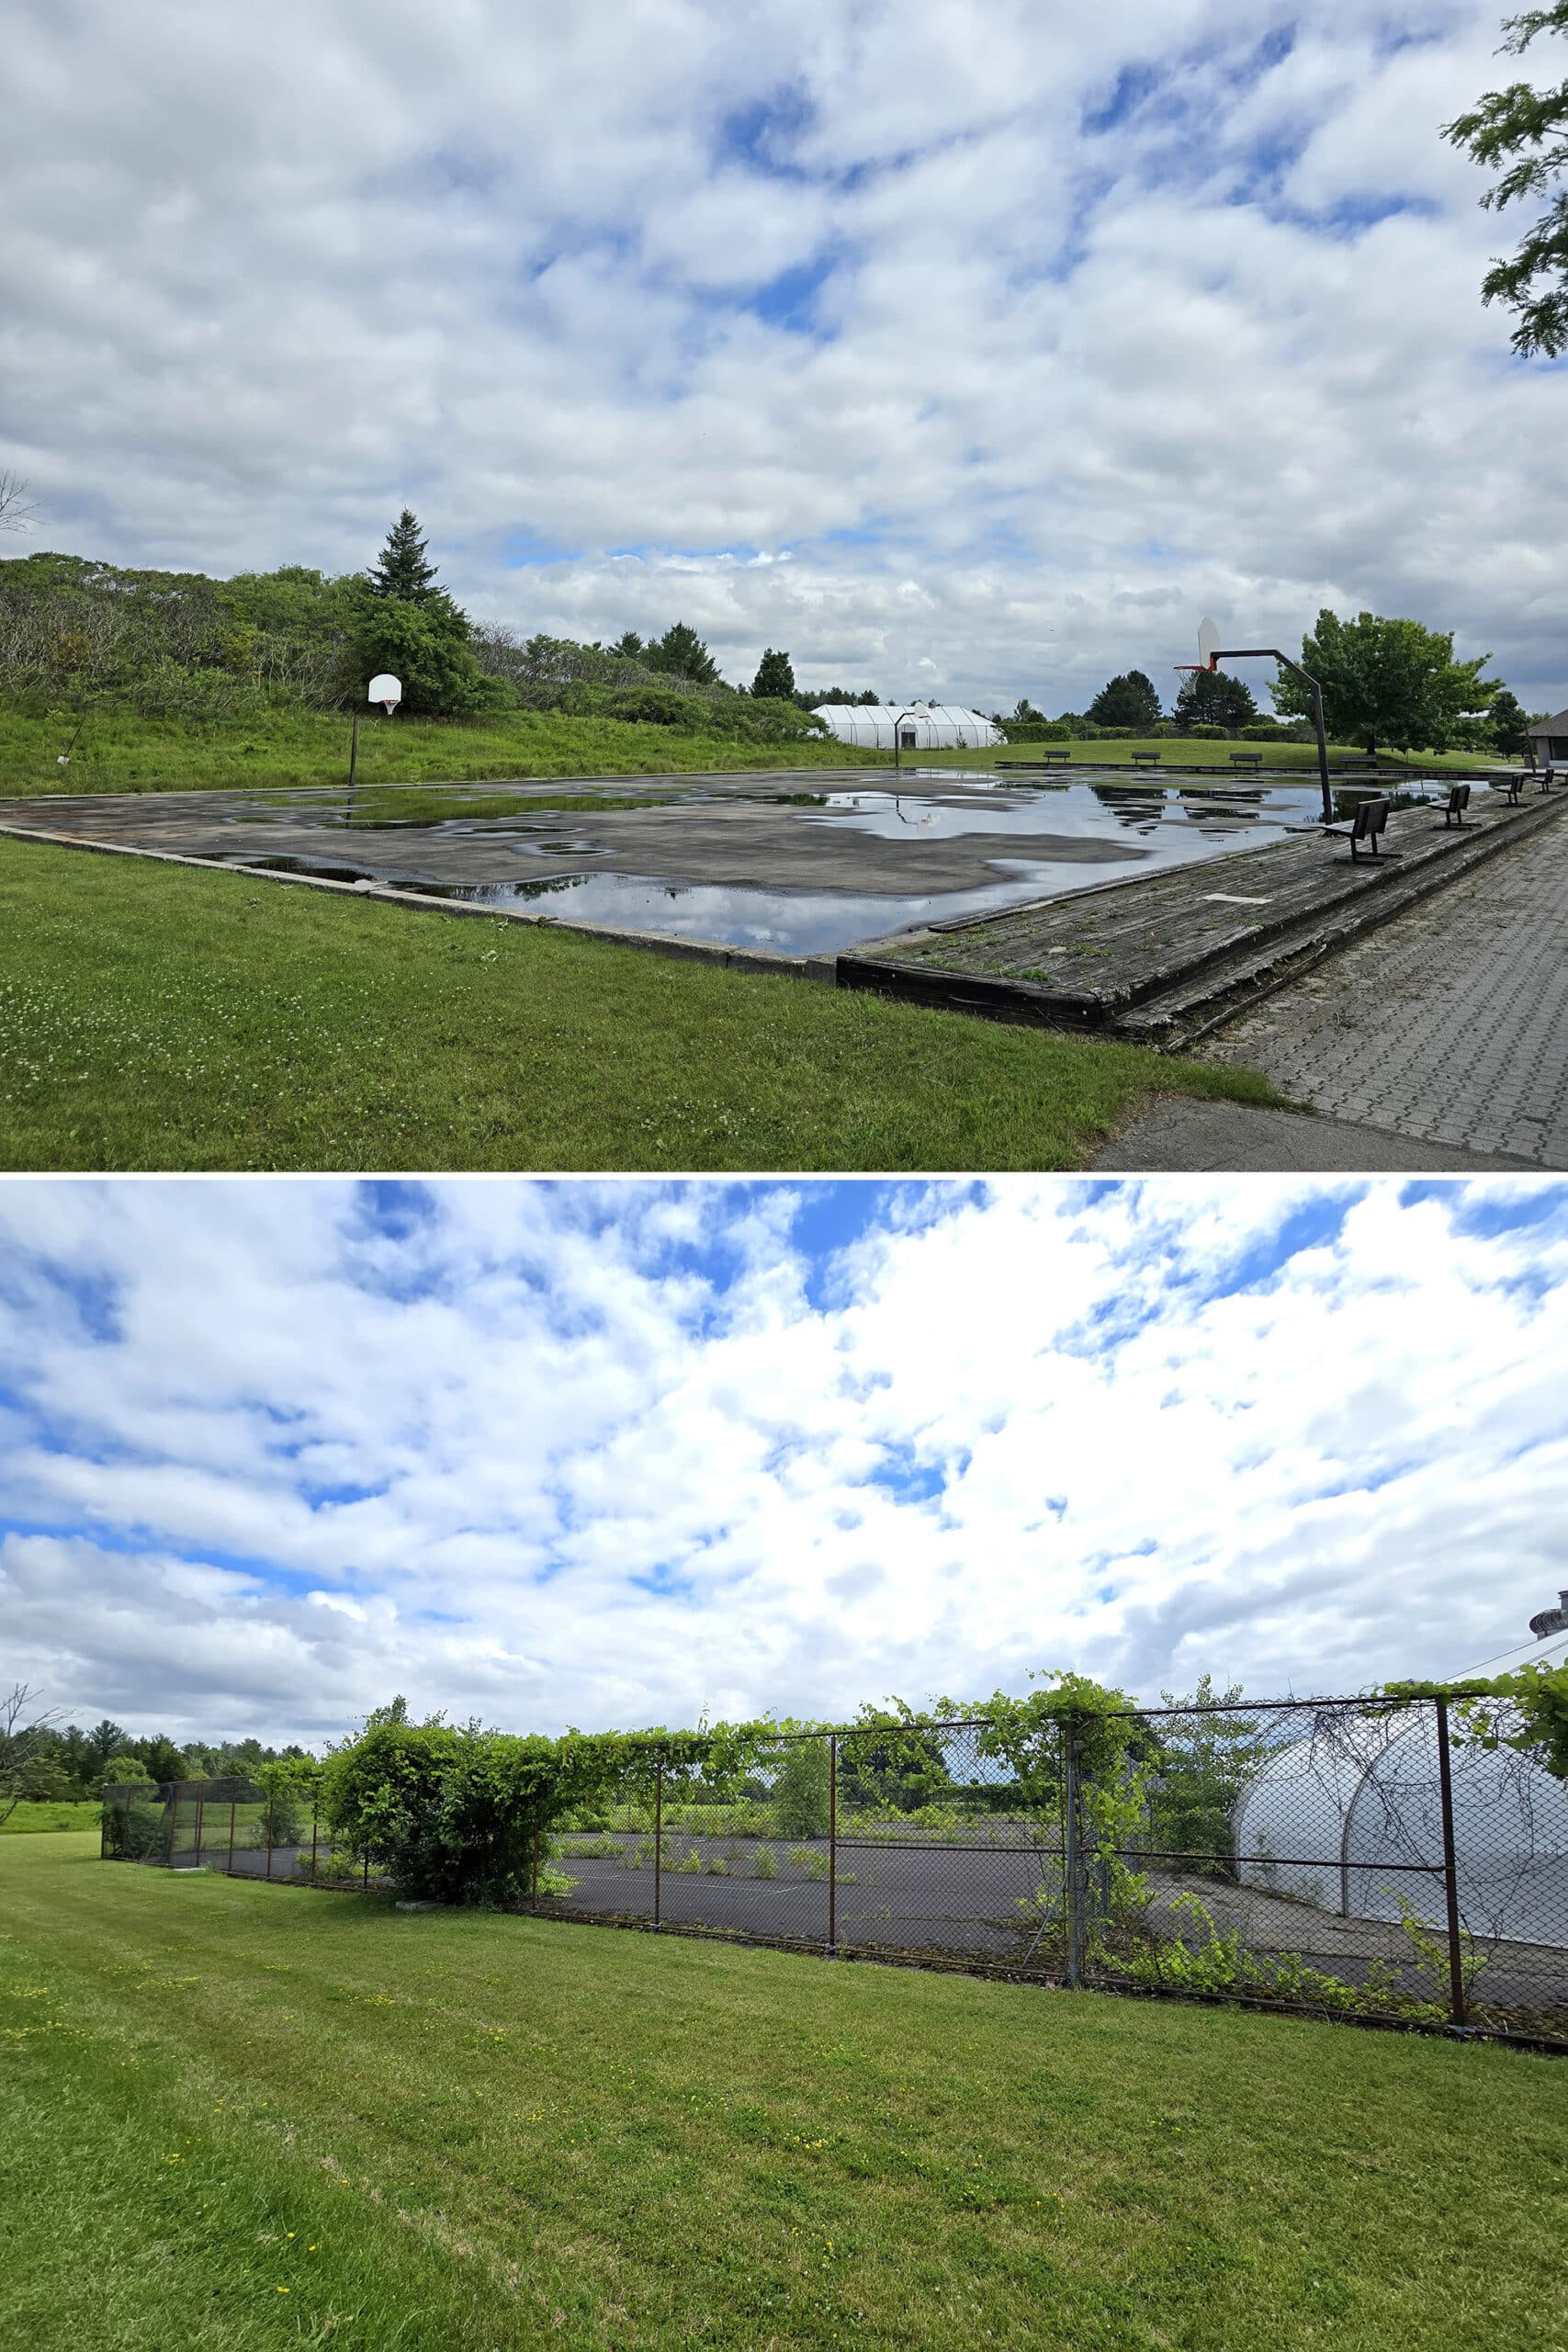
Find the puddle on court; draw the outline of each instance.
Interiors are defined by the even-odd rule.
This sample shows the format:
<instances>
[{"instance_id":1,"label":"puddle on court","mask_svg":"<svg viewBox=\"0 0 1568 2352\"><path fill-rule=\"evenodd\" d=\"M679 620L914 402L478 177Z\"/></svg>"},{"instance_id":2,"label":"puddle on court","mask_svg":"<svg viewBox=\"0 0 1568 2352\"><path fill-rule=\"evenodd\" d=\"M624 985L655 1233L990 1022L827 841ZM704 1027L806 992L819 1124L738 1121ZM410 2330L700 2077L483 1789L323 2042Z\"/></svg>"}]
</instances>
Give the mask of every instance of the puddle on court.
<instances>
[{"instance_id":1,"label":"puddle on court","mask_svg":"<svg viewBox=\"0 0 1568 2352\"><path fill-rule=\"evenodd\" d=\"M604 857L615 835L579 810L567 817L520 798L516 816L397 823L396 867L353 864L354 831L341 831L324 854L246 857L243 863L350 881L364 879L457 901L798 955L830 955L910 928L997 912L1034 899L1062 897L1280 842L1292 831L1316 827L1321 808L1315 779L1201 790L1153 778L1036 781L933 771L919 777L919 790L889 791L884 782L811 794L746 794L744 799L771 814L787 808L802 824L893 840L951 839L976 832L1016 840L1017 855L989 858L996 880L977 888L901 894L706 884L609 872L460 882L420 874L417 843L422 835L448 842L457 833L512 849L519 858ZM1136 847L1136 862L1072 861L1029 854L1032 834ZM709 787L680 797L692 813L743 797ZM378 825L366 831L382 838L393 828ZM330 811L321 809L322 829L333 830Z\"/></svg>"}]
</instances>

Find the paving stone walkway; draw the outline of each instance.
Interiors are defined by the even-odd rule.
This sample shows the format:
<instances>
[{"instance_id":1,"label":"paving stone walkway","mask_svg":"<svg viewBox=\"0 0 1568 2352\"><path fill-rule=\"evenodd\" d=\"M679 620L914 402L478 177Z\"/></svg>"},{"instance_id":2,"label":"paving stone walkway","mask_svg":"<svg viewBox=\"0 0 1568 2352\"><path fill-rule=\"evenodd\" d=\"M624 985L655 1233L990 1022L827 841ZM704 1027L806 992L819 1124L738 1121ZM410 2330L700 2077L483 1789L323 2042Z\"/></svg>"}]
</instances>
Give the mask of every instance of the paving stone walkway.
<instances>
[{"instance_id":1,"label":"paving stone walkway","mask_svg":"<svg viewBox=\"0 0 1568 2352\"><path fill-rule=\"evenodd\" d=\"M1333 1118L1472 1152L1505 1154L1550 1169L1568 1169L1568 833L1554 825L1380 927L1199 1047L1205 1058L1245 1064L1264 1072L1291 1100Z\"/></svg>"}]
</instances>

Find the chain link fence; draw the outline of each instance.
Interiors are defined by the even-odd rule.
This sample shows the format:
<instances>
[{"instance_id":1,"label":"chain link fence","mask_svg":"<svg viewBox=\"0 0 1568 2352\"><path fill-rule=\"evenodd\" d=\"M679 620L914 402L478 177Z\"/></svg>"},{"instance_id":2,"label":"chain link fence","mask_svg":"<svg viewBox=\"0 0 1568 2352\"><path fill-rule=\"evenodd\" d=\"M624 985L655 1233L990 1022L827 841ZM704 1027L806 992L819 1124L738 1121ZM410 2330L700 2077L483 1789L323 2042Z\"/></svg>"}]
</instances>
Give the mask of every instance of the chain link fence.
<instances>
[{"instance_id":1,"label":"chain link fence","mask_svg":"<svg viewBox=\"0 0 1568 2352\"><path fill-rule=\"evenodd\" d=\"M884 1724L749 1741L745 1766L719 1781L639 1742L622 1783L565 1819L534 1857L526 1907L535 1913L1100 1989L1230 1999L1347 2019L1461 2029L1568 2047L1568 1792L1495 1724L1485 1746L1437 1699L1387 1704L1359 1699L1178 1706L1111 1715ZM378 1883L370 1860L332 1846L310 1792L285 1800L241 1781L107 1791L103 1850L111 1858L348 1887Z\"/></svg>"}]
</instances>

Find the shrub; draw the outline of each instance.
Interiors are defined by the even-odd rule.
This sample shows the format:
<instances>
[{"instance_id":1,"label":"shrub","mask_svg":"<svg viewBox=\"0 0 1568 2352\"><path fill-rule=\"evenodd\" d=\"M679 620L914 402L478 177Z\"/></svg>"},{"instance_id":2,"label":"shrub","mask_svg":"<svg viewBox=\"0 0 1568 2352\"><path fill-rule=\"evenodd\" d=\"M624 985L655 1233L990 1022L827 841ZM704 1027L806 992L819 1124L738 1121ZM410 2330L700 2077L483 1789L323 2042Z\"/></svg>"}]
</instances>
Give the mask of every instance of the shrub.
<instances>
[{"instance_id":1,"label":"shrub","mask_svg":"<svg viewBox=\"0 0 1568 2352\"><path fill-rule=\"evenodd\" d=\"M771 1848L764 1846L757 1849L752 1860L752 1874L754 1878L769 1880L776 1877L778 1867L776 1856Z\"/></svg>"},{"instance_id":2,"label":"shrub","mask_svg":"<svg viewBox=\"0 0 1568 2352\"><path fill-rule=\"evenodd\" d=\"M400 1890L417 1898L460 1904L500 1904L526 1894L536 1857L547 1858L547 1832L604 1772L604 1742L560 1740L373 1719L362 1736L331 1758L323 1785L322 1813L335 1834L387 1869Z\"/></svg>"},{"instance_id":3,"label":"shrub","mask_svg":"<svg viewBox=\"0 0 1568 2352\"><path fill-rule=\"evenodd\" d=\"M1224 740L1230 731L1220 725L1205 723L1194 723L1186 731L1190 738L1207 740Z\"/></svg>"}]
</instances>

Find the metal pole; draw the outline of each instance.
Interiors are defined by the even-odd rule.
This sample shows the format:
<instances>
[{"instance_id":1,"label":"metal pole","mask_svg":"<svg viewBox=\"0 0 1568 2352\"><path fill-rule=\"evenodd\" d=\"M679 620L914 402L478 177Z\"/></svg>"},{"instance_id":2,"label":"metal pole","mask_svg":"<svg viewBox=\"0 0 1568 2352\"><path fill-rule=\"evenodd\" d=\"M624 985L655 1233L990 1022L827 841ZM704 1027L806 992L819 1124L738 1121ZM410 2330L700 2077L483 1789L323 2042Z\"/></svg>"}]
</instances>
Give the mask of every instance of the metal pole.
<instances>
[{"instance_id":1,"label":"metal pole","mask_svg":"<svg viewBox=\"0 0 1568 2352\"><path fill-rule=\"evenodd\" d=\"M170 1792L168 1808L169 1815L165 1851L165 1866L172 1869L175 1837L177 1826L179 1782L169 1784Z\"/></svg>"},{"instance_id":2,"label":"metal pole","mask_svg":"<svg viewBox=\"0 0 1568 2352\"><path fill-rule=\"evenodd\" d=\"M661 1909L661 1824L662 1804L662 1757L656 1762L655 1842L654 1869L654 1901L653 1920L656 1928L660 1924Z\"/></svg>"},{"instance_id":3,"label":"metal pole","mask_svg":"<svg viewBox=\"0 0 1568 2352\"><path fill-rule=\"evenodd\" d=\"M130 1826L131 1801L131 1791L128 1785L125 1796L125 1816L124 1821L122 1859L131 1860L130 1850Z\"/></svg>"},{"instance_id":4,"label":"metal pole","mask_svg":"<svg viewBox=\"0 0 1568 2352\"><path fill-rule=\"evenodd\" d=\"M1440 1696L1436 1701L1440 1801L1449 1947L1451 2022L1461 2029L1466 2023L1466 1999L1461 1956L1450 1753L1448 1702Z\"/></svg>"},{"instance_id":5,"label":"metal pole","mask_svg":"<svg viewBox=\"0 0 1568 2352\"><path fill-rule=\"evenodd\" d=\"M199 1868L201 1859L202 1834L204 1805L204 1791L198 1790L197 1801L197 1811L195 1835L195 1859Z\"/></svg>"},{"instance_id":6,"label":"metal pole","mask_svg":"<svg viewBox=\"0 0 1568 2352\"><path fill-rule=\"evenodd\" d=\"M1312 695L1318 758L1324 822L1333 821L1333 803L1329 775L1322 690L1316 681L1310 681Z\"/></svg>"},{"instance_id":7,"label":"metal pole","mask_svg":"<svg viewBox=\"0 0 1568 2352\"><path fill-rule=\"evenodd\" d=\"M266 1864L265 1876L269 1881L272 1875L274 1805L273 1794L269 1791L267 1802L266 1830Z\"/></svg>"},{"instance_id":8,"label":"metal pole","mask_svg":"<svg viewBox=\"0 0 1568 2352\"><path fill-rule=\"evenodd\" d=\"M368 1886L369 1855L367 1848L363 1859L363 1886L366 1892Z\"/></svg>"},{"instance_id":9,"label":"metal pole","mask_svg":"<svg viewBox=\"0 0 1568 2352\"><path fill-rule=\"evenodd\" d=\"M228 1871L231 1874L233 1871L236 1826L237 1791L231 1791L228 1861Z\"/></svg>"},{"instance_id":10,"label":"metal pole","mask_svg":"<svg viewBox=\"0 0 1568 2352\"><path fill-rule=\"evenodd\" d=\"M530 1889L530 1903L536 1908L538 1891L539 1832L536 1825L533 1833L531 1855Z\"/></svg>"},{"instance_id":11,"label":"metal pole","mask_svg":"<svg viewBox=\"0 0 1568 2352\"><path fill-rule=\"evenodd\" d=\"M836 1952L836 1859L837 1838L837 1735L831 1732L829 1746L829 1856L828 1949L829 1952Z\"/></svg>"},{"instance_id":12,"label":"metal pole","mask_svg":"<svg viewBox=\"0 0 1568 2352\"><path fill-rule=\"evenodd\" d=\"M351 754L348 785L348 800L345 817L345 829L352 825L352 804L355 787L357 758L357 737L359 711L356 702L354 712L351 740Z\"/></svg>"},{"instance_id":13,"label":"metal pole","mask_svg":"<svg viewBox=\"0 0 1568 2352\"><path fill-rule=\"evenodd\" d=\"M1208 668L1213 672L1221 661L1238 659L1271 659L1289 671L1307 687L1312 699L1318 753L1323 817L1325 824L1333 822L1333 801L1329 775L1321 684L1296 662L1276 648L1222 649L1211 653Z\"/></svg>"},{"instance_id":14,"label":"metal pole","mask_svg":"<svg viewBox=\"0 0 1568 2352\"><path fill-rule=\"evenodd\" d=\"M1082 1891L1079 1884L1078 1790L1076 1718L1064 1719L1064 1851L1066 1940L1066 1981L1070 1989L1079 1989L1081 1982L1082 1914Z\"/></svg>"},{"instance_id":15,"label":"metal pole","mask_svg":"<svg viewBox=\"0 0 1568 2352\"><path fill-rule=\"evenodd\" d=\"M318 1824L319 1815L319 1782L314 1782L312 1787L311 1879L315 1879L317 1872Z\"/></svg>"}]
</instances>

